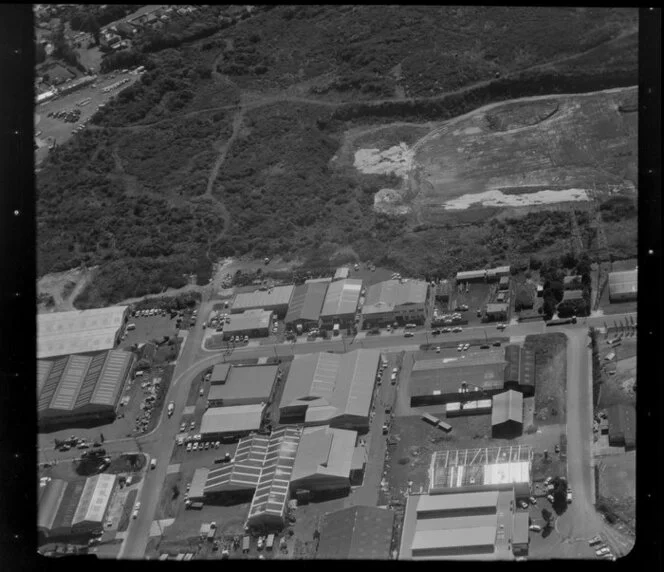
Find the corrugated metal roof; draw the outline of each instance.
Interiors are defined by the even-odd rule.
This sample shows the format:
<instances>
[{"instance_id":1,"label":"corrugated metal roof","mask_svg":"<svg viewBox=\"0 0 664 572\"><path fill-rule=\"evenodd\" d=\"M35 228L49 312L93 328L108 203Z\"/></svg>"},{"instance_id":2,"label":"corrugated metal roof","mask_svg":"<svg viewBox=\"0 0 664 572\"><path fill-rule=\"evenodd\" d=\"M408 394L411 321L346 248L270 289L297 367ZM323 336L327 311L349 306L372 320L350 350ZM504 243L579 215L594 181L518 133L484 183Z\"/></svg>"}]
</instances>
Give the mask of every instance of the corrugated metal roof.
<instances>
[{"instance_id":1,"label":"corrugated metal roof","mask_svg":"<svg viewBox=\"0 0 664 572\"><path fill-rule=\"evenodd\" d=\"M369 506L355 506L326 514L322 522L320 541L317 553L317 559L337 559L352 560L357 559L386 560L390 559L390 549L394 519L393 511Z\"/></svg>"},{"instance_id":2,"label":"corrugated metal roof","mask_svg":"<svg viewBox=\"0 0 664 572\"><path fill-rule=\"evenodd\" d=\"M529 544L529 516L528 512L516 512L514 518L513 534L512 543L515 544Z\"/></svg>"},{"instance_id":3,"label":"corrugated metal roof","mask_svg":"<svg viewBox=\"0 0 664 572\"><path fill-rule=\"evenodd\" d=\"M465 509L485 508L496 507L498 502L498 491L484 491L480 492L475 492L459 493L440 495L421 495L417 503L417 516L432 512L460 510Z\"/></svg>"},{"instance_id":4,"label":"corrugated metal roof","mask_svg":"<svg viewBox=\"0 0 664 572\"><path fill-rule=\"evenodd\" d=\"M64 496L61 501L53 527L55 529L66 529L71 527L76 512L87 481L87 479L81 479L69 483Z\"/></svg>"},{"instance_id":5,"label":"corrugated metal roof","mask_svg":"<svg viewBox=\"0 0 664 572\"><path fill-rule=\"evenodd\" d=\"M304 479L318 475L326 475L349 479L357 434L358 432L332 428L325 426L304 429L300 439L292 472L291 481Z\"/></svg>"},{"instance_id":6,"label":"corrugated metal roof","mask_svg":"<svg viewBox=\"0 0 664 572\"><path fill-rule=\"evenodd\" d=\"M82 311L58 312L38 315L38 359L62 355L100 351L113 348L115 344L117 334L123 323L128 306L114 306L107 308L86 310Z\"/></svg>"},{"instance_id":7,"label":"corrugated metal roof","mask_svg":"<svg viewBox=\"0 0 664 572\"><path fill-rule=\"evenodd\" d=\"M117 476L113 474L107 474L103 473L87 479L77 508L71 525L75 525L84 522L88 522L101 523L110 499Z\"/></svg>"},{"instance_id":8,"label":"corrugated metal roof","mask_svg":"<svg viewBox=\"0 0 664 572\"><path fill-rule=\"evenodd\" d=\"M436 530L416 531L411 546L413 553L424 550L441 549L455 547L464 547L469 548L474 546L478 547L483 546L494 545L496 537L496 526L483 526L483 527L459 529Z\"/></svg>"},{"instance_id":9,"label":"corrugated metal roof","mask_svg":"<svg viewBox=\"0 0 664 572\"><path fill-rule=\"evenodd\" d=\"M465 529L490 526L497 526L498 514L487 514L485 515L480 515L440 518L425 518L416 521L415 531L437 530L460 529Z\"/></svg>"},{"instance_id":10,"label":"corrugated metal roof","mask_svg":"<svg viewBox=\"0 0 664 572\"><path fill-rule=\"evenodd\" d=\"M238 293L232 303L232 310L235 311L244 309L265 308L288 305L294 290L294 285L288 285L284 286L278 286L268 290L258 290L248 293Z\"/></svg>"},{"instance_id":11,"label":"corrugated metal roof","mask_svg":"<svg viewBox=\"0 0 664 572\"><path fill-rule=\"evenodd\" d=\"M258 309L248 310L241 313L230 315L230 323L227 323L224 328L224 333L229 333L241 331L266 329L269 328L272 317L272 311L266 311Z\"/></svg>"},{"instance_id":12,"label":"corrugated metal roof","mask_svg":"<svg viewBox=\"0 0 664 572\"><path fill-rule=\"evenodd\" d=\"M519 423L523 423L523 395L519 391L509 390L502 393L497 394L492 397L493 402L492 407L492 425L497 425L509 421L514 421Z\"/></svg>"},{"instance_id":13,"label":"corrugated metal roof","mask_svg":"<svg viewBox=\"0 0 664 572\"><path fill-rule=\"evenodd\" d=\"M267 400L273 388L279 368L277 365L262 365L258 366L253 366L233 367L225 384L215 385L211 385L208 395L208 401L235 399L239 398L250 399L258 399Z\"/></svg>"},{"instance_id":14,"label":"corrugated metal roof","mask_svg":"<svg viewBox=\"0 0 664 572\"><path fill-rule=\"evenodd\" d=\"M609 275L609 291L610 295L632 293L636 294L638 291L638 272L635 268L634 270L615 272L611 272Z\"/></svg>"},{"instance_id":15,"label":"corrugated metal roof","mask_svg":"<svg viewBox=\"0 0 664 572\"><path fill-rule=\"evenodd\" d=\"M356 312L362 288L362 280L354 279L346 279L332 282L328 287L321 312L321 316L331 317L331 316L351 314Z\"/></svg>"},{"instance_id":16,"label":"corrugated metal roof","mask_svg":"<svg viewBox=\"0 0 664 572\"><path fill-rule=\"evenodd\" d=\"M88 367L92 360L89 357L77 355L69 356L67 364L64 370L60 381L51 401L50 405L50 409L71 410L74 408L78 394L86 375Z\"/></svg>"},{"instance_id":17,"label":"corrugated metal roof","mask_svg":"<svg viewBox=\"0 0 664 572\"><path fill-rule=\"evenodd\" d=\"M505 381L519 382L519 377L521 352L521 348L516 345L509 345L505 347L505 359L507 363L505 370Z\"/></svg>"},{"instance_id":18,"label":"corrugated metal roof","mask_svg":"<svg viewBox=\"0 0 664 572\"><path fill-rule=\"evenodd\" d=\"M38 382L37 387L37 394L40 394L49 375L55 361L49 360L38 360L37 365L37 378Z\"/></svg>"},{"instance_id":19,"label":"corrugated metal roof","mask_svg":"<svg viewBox=\"0 0 664 572\"><path fill-rule=\"evenodd\" d=\"M306 283L296 287L293 293L285 320L287 324L292 323L298 320L315 321L319 319L321 311L328 287L327 283L315 282L317 283Z\"/></svg>"},{"instance_id":20,"label":"corrugated metal roof","mask_svg":"<svg viewBox=\"0 0 664 572\"><path fill-rule=\"evenodd\" d=\"M52 530L58 510L65 495L68 484L65 480L59 479L53 479L48 482L42 495L39 501L38 518L38 528L48 531Z\"/></svg>"},{"instance_id":21,"label":"corrugated metal roof","mask_svg":"<svg viewBox=\"0 0 664 572\"><path fill-rule=\"evenodd\" d=\"M300 434L299 428L286 427L271 434L263 467L255 493L251 503L247 522L256 523L263 516L271 516L283 518L288 496L290 478L295 460Z\"/></svg>"},{"instance_id":22,"label":"corrugated metal roof","mask_svg":"<svg viewBox=\"0 0 664 572\"><path fill-rule=\"evenodd\" d=\"M191 480L188 494L190 498L198 499L203 497L204 495L210 469L202 467L195 470Z\"/></svg>"},{"instance_id":23,"label":"corrugated metal roof","mask_svg":"<svg viewBox=\"0 0 664 572\"><path fill-rule=\"evenodd\" d=\"M202 416L200 431L201 434L231 433L236 432L256 430L260 428L262 413L265 405L257 404L246 405L225 407L216 407L208 409Z\"/></svg>"},{"instance_id":24,"label":"corrugated metal roof","mask_svg":"<svg viewBox=\"0 0 664 572\"><path fill-rule=\"evenodd\" d=\"M347 354L333 354L325 352L298 356L292 362L280 404L280 408L297 405L308 405L307 416L309 422L327 420L343 414L368 416L380 355L377 350L356 350Z\"/></svg>"},{"instance_id":25,"label":"corrugated metal roof","mask_svg":"<svg viewBox=\"0 0 664 572\"><path fill-rule=\"evenodd\" d=\"M362 314L370 314L394 311L394 309L402 306L411 305L424 304L426 300L428 285L425 281L410 280L403 282L396 280L389 280L372 285L367 291L366 297L362 309Z\"/></svg>"},{"instance_id":26,"label":"corrugated metal roof","mask_svg":"<svg viewBox=\"0 0 664 572\"><path fill-rule=\"evenodd\" d=\"M103 368L97 381L90 402L96 404L101 404L111 406L116 403L134 358L130 352L122 351L111 351L106 354L106 358L103 363Z\"/></svg>"}]
</instances>

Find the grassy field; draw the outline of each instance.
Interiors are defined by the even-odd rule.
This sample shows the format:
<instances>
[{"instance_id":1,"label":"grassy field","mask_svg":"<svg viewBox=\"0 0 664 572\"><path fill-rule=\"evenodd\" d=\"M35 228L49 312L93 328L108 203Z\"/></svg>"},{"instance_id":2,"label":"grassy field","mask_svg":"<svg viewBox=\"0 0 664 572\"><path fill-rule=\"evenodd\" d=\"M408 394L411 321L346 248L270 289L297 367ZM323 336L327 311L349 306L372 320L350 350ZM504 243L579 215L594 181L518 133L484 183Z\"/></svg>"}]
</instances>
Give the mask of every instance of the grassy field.
<instances>
[{"instance_id":1,"label":"grassy field","mask_svg":"<svg viewBox=\"0 0 664 572\"><path fill-rule=\"evenodd\" d=\"M536 358L535 369L536 384L535 389L535 424L540 425L565 423L566 414L565 396L566 388L566 349L567 339L565 335L560 333L526 336L524 347L534 349Z\"/></svg>"},{"instance_id":2,"label":"grassy field","mask_svg":"<svg viewBox=\"0 0 664 572\"><path fill-rule=\"evenodd\" d=\"M137 496L138 490L134 489L128 493L127 497L124 504L122 515L118 524L117 532L124 532L128 527L129 523L131 519L131 515L133 511L134 504Z\"/></svg>"},{"instance_id":3,"label":"grassy field","mask_svg":"<svg viewBox=\"0 0 664 572\"><path fill-rule=\"evenodd\" d=\"M611 519L617 519L623 522L634 533L636 526L636 452L629 452L617 455L602 456L598 468L599 475L598 508Z\"/></svg>"}]
</instances>

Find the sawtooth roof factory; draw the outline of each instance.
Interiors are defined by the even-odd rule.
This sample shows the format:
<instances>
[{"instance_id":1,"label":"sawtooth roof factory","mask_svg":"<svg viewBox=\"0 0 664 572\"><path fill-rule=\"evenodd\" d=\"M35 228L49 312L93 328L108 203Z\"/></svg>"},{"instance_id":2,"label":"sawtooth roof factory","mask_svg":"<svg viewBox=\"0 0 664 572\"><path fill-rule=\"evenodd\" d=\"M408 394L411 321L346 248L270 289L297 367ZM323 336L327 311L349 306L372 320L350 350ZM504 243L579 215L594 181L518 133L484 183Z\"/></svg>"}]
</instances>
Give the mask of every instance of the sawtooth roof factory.
<instances>
[{"instance_id":1,"label":"sawtooth roof factory","mask_svg":"<svg viewBox=\"0 0 664 572\"><path fill-rule=\"evenodd\" d=\"M369 418L373 399L374 387L381 354L376 350L356 350L346 354L319 353L295 356L290 368L280 403L280 419L282 423L300 423L308 426L328 424L334 427L351 429L366 432L369 427Z\"/></svg>"},{"instance_id":2,"label":"sawtooth roof factory","mask_svg":"<svg viewBox=\"0 0 664 572\"><path fill-rule=\"evenodd\" d=\"M52 360L38 360L37 372L38 414L41 429L53 429L67 426L103 424L113 420L123 388L130 371L134 358L130 352L112 350L91 356L83 355L72 355Z\"/></svg>"},{"instance_id":3,"label":"sawtooth roof factory","mask_svg":"<svg viewBox=\"0 0 664 572\"><path fill-rule=\"evenodd\" d=\"M369 328L383 326L397 321L401 323L424 323L426 316L429 297L429 290L427 282L415 280L389 280L372 285L368 288L362 310L363 328Z\"/></svg>"},{"instance_id":4,"label":"sawtooth roof factory","mask_svg":"<svg viewBox=\"0 0 664 572\"><path fill-rule=\"evenodd\" d=\"M113 306L112 307L79 311L59 312L38 314L38 329L37 359L54 357L72 354L95 352L112 349L118 344L129 315L129 306Z\"/></svg>"}]
</instances>

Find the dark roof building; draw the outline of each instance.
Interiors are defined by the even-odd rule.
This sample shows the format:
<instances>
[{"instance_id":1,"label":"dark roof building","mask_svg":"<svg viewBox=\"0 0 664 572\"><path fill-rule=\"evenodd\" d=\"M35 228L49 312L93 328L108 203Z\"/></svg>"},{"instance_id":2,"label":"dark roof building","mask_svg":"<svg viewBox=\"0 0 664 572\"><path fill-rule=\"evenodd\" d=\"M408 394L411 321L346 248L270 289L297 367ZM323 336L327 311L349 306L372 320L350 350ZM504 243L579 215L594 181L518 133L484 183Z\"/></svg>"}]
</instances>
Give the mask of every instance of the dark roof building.
<instances>
[{"instance_id":1,"label":"dark roof building","mask_svg":"<svg viewBox=\"0 0 664 572\"><path fill-rule=\"evenodd\" d=\"M208 404L213 407L258 404L267 402L271 394L279 369L278 365L258 365L256 366L248 366L232 367L224 382L211 385L208 395Z\"/></svg>"},{"instance_id":2,"label":"dark roof building","mask_svg":"<svg viewBox=\"0 0 664 572\"><path fill-rule=\"evenodd\" d=\"M492 407L492 433L494 438L512 438L521 434L523 429L523 397L522 393L511 390L494 395Z\"/></svg>"},{"instance_id":3,"label":"dark roof building","mask_svg":"<svg viewBox=\"0 0 664 572\"><path fill-rule=\"evenodd\" d=\"M215 365L211 373L210 382L212 385L225 383L228 377L229 372L231 368L231 365L226 363Z\"/></svg>"},{"instance_id":4,"label":"dark roof building","mask_svg":"<svg viewBox=\"0 0 664 572\"><path fill-rule=\"evenodd\" d=\"M322 522L320 541L316 557L323 559L334 559L353 560L357 559L378 560L389 560L394 516L392 511L380 508L367 506L355 506L326 514Z\"/></svg>"},{"instance_id":5,"label":"dark roof building","mask_svg":"<svg viewBox=\"0 0 664 572\"><path fill-rule=\"evenodd\" d=\"M632 449L636 447L636 412L634 407L630 405L619 404L613 406L608 409L609 437L609 445L619 447L623 446L627 449Z\"/></svg>"},{"instance_id":6,"label":"dark roof building","mask_svg":"<svg viewBox=\"0 0 664 572\"><path fill-rule=\"evenodd\" d=\"M509 345L505 347L505 359L507 363L504 378L506 388L515 389L519 391L528 397L534 395L535 383L535 356L532 349L515 345Z\"/></svg>"},{"instance_id":7,"label":"dark roof building","mask_svg":"<svg viewBox=\"0 0 664 572\"><path fill-rule=\"evenodd\" d=\"M327 282L311 282L295 287L288 309L285 319L286 325L312 323L317 324L319 319L328 286Z\"/></svg>"}]
</instances>

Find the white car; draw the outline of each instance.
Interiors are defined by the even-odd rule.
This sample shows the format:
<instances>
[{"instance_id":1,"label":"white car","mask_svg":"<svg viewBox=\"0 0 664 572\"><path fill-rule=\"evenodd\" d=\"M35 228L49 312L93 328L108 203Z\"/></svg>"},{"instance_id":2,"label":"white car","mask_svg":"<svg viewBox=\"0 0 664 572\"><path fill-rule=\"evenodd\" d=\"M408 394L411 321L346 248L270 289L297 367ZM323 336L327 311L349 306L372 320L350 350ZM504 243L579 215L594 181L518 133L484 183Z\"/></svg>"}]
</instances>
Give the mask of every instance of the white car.
<instances>
[{"instance_id":1,"label":"white car","mask_svg":"<svg viewBox=\"0 0 664 572\"><path fill-rule=\"evenodd\" d=\"M439 345L437 348L436 346L436 353L441 353L441 349Z\"/></svg>"},{"instance_id":2,"label":"white car","mask_svg":"<svg viewBox=\"0 0 664 572\"><path fill-rule=\"evenodd\" d=\"M395 382L397 378L397 374L396 373L392 373L391 376L391 381L394 382Z\"/></svg>"},{"instance_id":3,"label":"white car","mask_svg":"<svg viewBox=\"0 0 664 572\"><path fill-rule=\"evenodd\" d=\"M397 367L393 368L392 372L393 374L397 374L399 370L399 369L400 368Z\"/></svg>"},{"instance_id":4,"label":"white car","mask_svg":"<svg viewBox=\"0 0 664 572\"><path fill-rule=\"evenodd\" d=\"M464 351L463 350L464 345L463 344L459 344L457 348L457 351L462 352L460 351Z\"/></svg>"},{"instance_id":5,"label":"white car","mask_svg":"<svg viewBox=\"0 0 664 572\"><path fill-rule=\"evenodd\" d=\"M567 503L571 503L573 499L572 489L568 489L567 492Z\"/></svg>"},{"instance_id":6,"label":"white car","mask_svg":"<svg viewBox=\"0 0 664 572\"><path fill-rule=\"evenodd\" d=\"M186 451L189 452L192 450L192 444L191 442L187 444Z\"/></svg>"},{"instance_id":7,"label":"white car","mask_svg":"<svg viewBox=\"0 0 664 572\"><path fill-rule=\"evenodd\" d=\"M470 348L470 344L468 343L466 343L463 348L464 351L466 351Z\"/></svg>"},{"instance_id":8,"label":"white car","mask_svg":"<svg viewBox=\"0 0 664 572\"><path fill-rule=\"evenodd\" d=\"M198 443L196 440L193 444L192 449L194 451L196 451L198 448Z\"/></svg>"},{"instance_id":9,"label":"white car","mask_svg":"<svg viewBox=\"0 0 664 572\"><path fill-rule=\"evenodd\" d=\"M541 526L534 524L529 526L529 530L536 532L540 532L541 530Z\"/></svg>"},{"instance_id":10,"label":"white car","mask_svg":"<svg viewBox=\"0 0 664 572\"><path fill-rule=\"evenodd\" d=\"M610 554L610 549L606 546L596 550L596 555L598 556L602 556L606 554Z\"/></svg>"},{"instance_id":11,"label":"white car","mask_svg":"<svg viewBox=\"0 0 664 572\"><path fill-rule=\"evenodd\" d=\"M134 510L136 511L140 510L141 503L139 502L141 501L139 501L135 503Z\"/></svg>"},{"instance_id":12,"label":"white car","mask_svg":"<svg viewBox=\"0 0 664 572\"><path fill-rule=\"evenodd\" d=\"M215 442L214 446L217 450L219 448L221 443L219 442L221 441L216 441L218 442Z\"/></svg>"},{"instance_id":13,"label":"white car","mask_svg":"<svg viewBox=\"0 0 664 572\"><path fill-rule=\"evenodd\" d=\"M503 323L504 324L499 324L497 325L497 329L502 330L506 329L507 325Z\"/></svg>"},{"instance_id":14,"label":"white car","mask_svg":"<svg viewBox=\"0 0 664 572\"><path fill-rule=\"evenodd\" d=\"M138 515L138 510L134 510L134 512L132 514L132 519L136 519Z\"/></svg>"}]
</instances>

